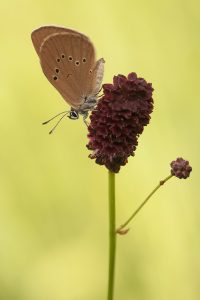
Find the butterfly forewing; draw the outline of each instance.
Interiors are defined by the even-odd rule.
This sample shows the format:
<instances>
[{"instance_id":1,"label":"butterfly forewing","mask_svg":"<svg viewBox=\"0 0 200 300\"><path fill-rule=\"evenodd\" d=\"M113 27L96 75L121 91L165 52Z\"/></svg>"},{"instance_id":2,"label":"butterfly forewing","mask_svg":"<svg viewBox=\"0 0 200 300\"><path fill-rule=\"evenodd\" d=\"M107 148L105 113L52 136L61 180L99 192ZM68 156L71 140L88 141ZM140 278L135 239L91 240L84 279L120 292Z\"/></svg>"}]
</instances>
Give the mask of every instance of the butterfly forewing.
<instances>
[{"instance_id":1,"label":"butterfly forewing","mask_svg":"<svg viewBox=\"0 0 200 300\"><path fill-rule=\"evenodd\" d=\"M45 38L46 38L52 34L64 32L67 33L72 33L79 34L83 36L87 39L88 39L86 36L74 30L68 28L53 26L43 26L33 31L31 35L32 41L35 49L38 55L40 54L40 48Z\"/></svg>"},{"instance_id":2,"label":"butterfly forewing","mask_svg":"<svg viewBox=\"0 0 200 300\"><path fill-rule=\"evenodd\" d=\"M93 82L93 71L95 67L95 51L91 42L84 35L68 32L62 32L60 33L56 33L46 37L40 47L40 55L39 53L42 68L44 73L48 79L64 98L72 107L76 108L82 104L88 94L88 82Z\"/></svg>"}]
</instances>

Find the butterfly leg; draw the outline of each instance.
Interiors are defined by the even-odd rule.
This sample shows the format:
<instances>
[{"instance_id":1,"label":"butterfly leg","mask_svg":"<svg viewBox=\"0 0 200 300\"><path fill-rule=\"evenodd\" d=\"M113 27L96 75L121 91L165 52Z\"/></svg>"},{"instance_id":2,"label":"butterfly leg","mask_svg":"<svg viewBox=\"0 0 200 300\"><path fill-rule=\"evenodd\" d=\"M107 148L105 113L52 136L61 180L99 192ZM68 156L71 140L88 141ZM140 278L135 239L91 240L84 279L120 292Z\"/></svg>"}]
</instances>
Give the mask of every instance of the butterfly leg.
<instances>
[{"instance_id":1,"label":"butterfly leg","mask_svg":"<svg viewBox=\"0 0 200 300\"><path fill-rule=\"evenodd\" d=\"M89 126L88 122L84 119L83 120L84 122L87 127Z\"/></svg>"},{"instance_id":2,"label":"butterfly leg","mask_svg":"<svg viewBox=\"0 0 200 300\"><path fill-rule=\"evenodd\" d=\"M97 95L101 92L103 87L101 85L101 87L97 93L93 95L99 97L102 97L103 95L103 94L100 96L101 95Z\"/></svg>"},{"instance_id":3,"label":"butterfly leg","mask_svg":"<svg viewBox=\"0 0 200 300\"><path fill-rule=\"evenodd\" d=\"M101 85L101 87L97 93L96 95L97 95L102 91L103 87Z\"/></svg>"},{"instance_id":4,"label":"butterfly leg","mask_svg":"<svg viewBox=\"0 0 200 300\"><path fill-rule=\"evenodd\" d=\"M88 127L89 125L87 121L86 120L88 116L88 111L86 111L82 114L83 116L83 120L86 126Z\"/></svg>"}]
</instances>

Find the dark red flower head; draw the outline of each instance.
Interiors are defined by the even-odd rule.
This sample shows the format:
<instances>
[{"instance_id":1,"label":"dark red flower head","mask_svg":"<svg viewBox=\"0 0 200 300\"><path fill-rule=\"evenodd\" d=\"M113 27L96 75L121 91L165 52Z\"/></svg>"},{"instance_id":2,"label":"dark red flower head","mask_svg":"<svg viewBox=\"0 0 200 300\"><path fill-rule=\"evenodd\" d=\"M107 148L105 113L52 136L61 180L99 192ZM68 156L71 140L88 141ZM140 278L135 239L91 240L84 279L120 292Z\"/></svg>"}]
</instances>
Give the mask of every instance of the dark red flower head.
<instances>
[{"instance_id":1,"label":"dark red flower head","mask_svg":"<svg viewBox=\"0 0 200 300\"><path fill-rule=\"evenodd\" d=\"M170 167L171 165L171 174L179 178L180 179L185 179L189 177L190 175L191 170L192 172L192 167L190 166L188 161L183 159L184 158L177 158L176 160L171 162Z\"/></svg>"},{"instance_id":2,"label":"dark red flower head","mask_svg":"<svg viewBox=\"0 0 200 300\"><path fill-rule=\"evenodd\" d=\"M89 142L87 147L94 152L88 157L95 159L97 164L104 165L111 171L116 173L119 172L121 166L125 165L129 156L134 155L138 142L138 136L142 133L144 128L150 121L150 115L153 109L153 102L152 95L153 89L151 84L146 82L143 78L138 78L136 73L131 73L126 77L122 75L114 76L113 80L113 84L104 84L103 87L104 96L99 101L96 108L92 112L90 119L91 121L88 127L89 135L88 133Z\"/></svg>"}]
</instances>

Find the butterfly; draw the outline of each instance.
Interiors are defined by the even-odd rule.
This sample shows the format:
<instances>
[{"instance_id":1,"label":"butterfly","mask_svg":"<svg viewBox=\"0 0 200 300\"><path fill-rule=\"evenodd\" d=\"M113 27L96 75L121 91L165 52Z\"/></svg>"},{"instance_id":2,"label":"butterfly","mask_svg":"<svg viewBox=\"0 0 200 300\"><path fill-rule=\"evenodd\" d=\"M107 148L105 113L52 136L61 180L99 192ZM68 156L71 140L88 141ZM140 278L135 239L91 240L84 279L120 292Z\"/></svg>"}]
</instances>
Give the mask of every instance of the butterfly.
<instances>
[{"instance_id":1,"label":"butterfly","mask_svg":"<svg viewBox=\"0 0 200 300\"><path fill-rule=\"evenodd\" d=\"M79 118L79 114L83 116L83 120L87 124L86 119L90 111L92 111L96 105L98 100L98 94L100 90L103 78L105 62L103 58L96 60L95 53L95 49L89 38L83 34L71 29L54 26L43 26L33 31L31 36L34 47L39 57L43 72L51 84L54 86L64 99L71 107L70 111L65 111L60 113L42 124L45 124L60 115L63 114L63 115L56 125L50 132L51 133L62 119L67 115L70 119L75 120Z\"/></svg>"}]
</instances>

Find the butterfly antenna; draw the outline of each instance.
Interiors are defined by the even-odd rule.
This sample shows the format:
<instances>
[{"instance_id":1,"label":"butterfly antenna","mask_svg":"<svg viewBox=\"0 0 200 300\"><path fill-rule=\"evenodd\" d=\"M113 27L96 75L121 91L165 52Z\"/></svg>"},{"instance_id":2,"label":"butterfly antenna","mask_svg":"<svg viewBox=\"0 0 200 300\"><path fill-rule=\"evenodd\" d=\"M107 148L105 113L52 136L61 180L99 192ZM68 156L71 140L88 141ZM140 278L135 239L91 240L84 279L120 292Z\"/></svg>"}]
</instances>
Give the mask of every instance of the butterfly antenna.
<instances>
[{"instance_id":1,"label":"butterfly antenna","mask_svg":"<svg viewBox=\"0 0 200 300\"><path fill-rule=\"evenodd\" d=\"M49 134L52 134L53 132L61 121L68 113L69 112L65 112L65 113L58 121L55 125L49 132Z\"/></svg>"},{"instance_id":2,"label":"butterfly antenna","mask_svg":"<svg viewBox=\"0 0 200 300\"><path fill-rule=\"evenodd\" d=\"M60 115L64 113L68 113L68 111L64 111L56 115L50 119L42 123L42 125L44 125L48 123Z\"/></svg>"}]
</instances>

